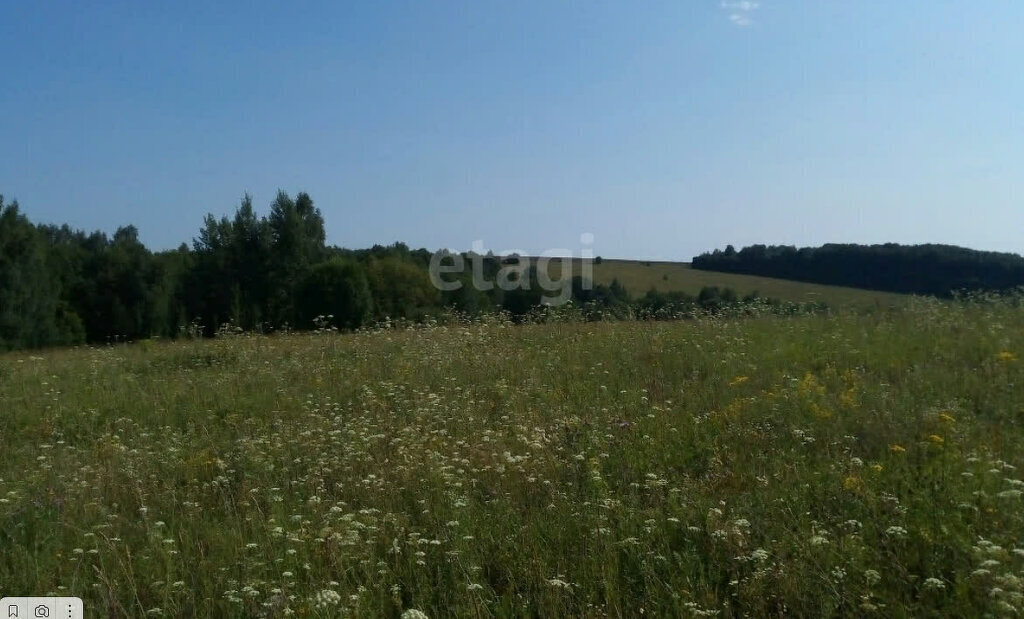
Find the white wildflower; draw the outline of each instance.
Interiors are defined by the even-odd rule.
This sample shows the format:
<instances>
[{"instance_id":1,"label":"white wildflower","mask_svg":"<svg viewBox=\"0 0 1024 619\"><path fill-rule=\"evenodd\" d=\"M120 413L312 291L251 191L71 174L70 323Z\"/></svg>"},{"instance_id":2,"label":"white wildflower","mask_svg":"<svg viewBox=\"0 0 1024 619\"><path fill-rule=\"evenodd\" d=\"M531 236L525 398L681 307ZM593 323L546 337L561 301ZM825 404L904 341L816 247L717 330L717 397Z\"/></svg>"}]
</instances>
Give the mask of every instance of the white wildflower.
<instances>
[{"instance_id":1,"label":"white wildflower","mask_svg":"<svg viewBox=\"0 0 1024 619\"><path fill-rule=\"evenodd\" d=\"M315 606L320 609L338 605L342 599L339 593L329 589L325 589L318 592L315 596L313 600Z\"/></svg>"},{"instance_id":2,"label":"white wildflower","mask_svg":"<svg viewBox=\"0 0 1024 619\"><path fill-rule=\"evenodd\" d=\"M923 588L926 590L938 590L945 589L945 584L938 578L931 577L926 579L923 583Z\"/></svg>"}]
</instances>

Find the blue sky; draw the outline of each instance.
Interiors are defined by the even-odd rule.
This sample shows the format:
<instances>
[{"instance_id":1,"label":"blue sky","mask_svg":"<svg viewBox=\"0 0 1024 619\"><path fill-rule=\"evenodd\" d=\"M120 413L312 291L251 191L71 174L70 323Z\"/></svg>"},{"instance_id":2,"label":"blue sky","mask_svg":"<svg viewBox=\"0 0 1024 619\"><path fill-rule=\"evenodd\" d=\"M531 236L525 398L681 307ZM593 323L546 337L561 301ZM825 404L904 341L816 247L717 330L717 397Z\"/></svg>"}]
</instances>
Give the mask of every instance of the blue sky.
<instances>
[{"instance_id":1,"label":"blue sky","mask_svg":"<svg viewBox=\"0 0 1024 619\"><path fill-rule=\"evenodd\" d=\"M1024 36L1024 4L1017 0L922 2L652 0L644 2L457 2L345 3L123 2L90 9L83 3L5 1L0 7L0 146L0 193L19 201L32 220L108 230L133 222L149 246L168 249L195 236L205 213L230 214L246 190L264 212L277 189L309 192L325 215L329 242L354 248L402 240L415 247L467 249L478 239L486 249L536 252L557 247L580 251L580 234L594 234L593 251L607 257L682 259L726 243L940 242L1024 253Z\"/></svg>"}]
</instances>

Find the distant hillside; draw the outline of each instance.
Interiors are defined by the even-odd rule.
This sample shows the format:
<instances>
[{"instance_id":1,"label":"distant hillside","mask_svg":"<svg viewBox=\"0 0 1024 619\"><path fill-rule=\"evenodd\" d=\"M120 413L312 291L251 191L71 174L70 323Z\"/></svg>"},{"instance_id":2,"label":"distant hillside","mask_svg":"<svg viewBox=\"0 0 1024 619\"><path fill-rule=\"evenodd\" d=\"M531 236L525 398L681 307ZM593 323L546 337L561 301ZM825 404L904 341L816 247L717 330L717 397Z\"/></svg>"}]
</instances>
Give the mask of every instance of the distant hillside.
<instances>
[{"instance_id":1,"label":"distant hillside","mask_svg":"<svg viewBox=\"0 0 1024 619\"><path fill-rule=\"evenodd\" d=\"M806 247L753 245L737 251L731 246L695 257L692 264L695 269L771 277L830 285L946 297L959 290L1006 290L1024 285L1024 258L1016 254L980 251L955 246L931 244L921 245L886 244L882 245L828 244L816 248Z\"/></svg>"},{"instance_id":2,"label":"distant hillside","mask_svg":"<svg viewBox=\"0 0 1024 619\"><path fill-rule=\"evenodd\" d=\"M618 280L634 297L642 295L653 288L661 292L683 292L693 295L698 294L703 287L712 286L734 289L741 297L756 292L763 296L796 302L812 302L823 301L834 307L868 307L900 305L906 301L906 295L825 285L766 277L696 270L688 263L604 259L593 267L594 282L598 284L609 285L614 280ZM557 260L552 260L550 269L553 277L560 275L560 266ZM576 274L580 273L580 262L575 260Z\"/></svg>"}]
</instances>

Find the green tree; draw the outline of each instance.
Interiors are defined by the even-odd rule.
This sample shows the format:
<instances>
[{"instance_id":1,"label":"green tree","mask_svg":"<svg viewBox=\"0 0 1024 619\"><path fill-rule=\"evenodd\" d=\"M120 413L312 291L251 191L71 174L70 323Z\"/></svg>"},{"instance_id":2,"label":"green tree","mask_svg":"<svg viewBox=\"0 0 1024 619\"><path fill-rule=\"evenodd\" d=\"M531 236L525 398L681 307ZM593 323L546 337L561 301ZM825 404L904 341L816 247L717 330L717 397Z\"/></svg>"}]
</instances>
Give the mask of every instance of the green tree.
<instances>
[{"instance_id":1,"label":"green tree","mask_svg":"<svg viewBox=\"0 0 1024 619\"><path fill-rule=\"evenodd\" d=\"M380 259L371 260L368 269L369 280L378 317L405 318L418 318L439 307L441 293L433 286L426 269L396 257L387 257Z\"/></svg>"},{"instance_id":2,"label":"green tree","mask_svg":"<svg viewBox=\"0 0 1024 619\"><path fill-rule=\"evenodd\" d=\"M352 329L362 326L369 320L372 310L372 296L365 270L362 266L352 261L339 258L333 258L311 268L300 288L302 300L299 327L304 328L311 328L314 318L321 315L332 317L331 323L335 326Z\"/></svg>"},{"instance_id":3,"label":"green tree","mask_svg":"<svg viewBox=\"0 0 1024 619\"><path fill-rule=\"evenodd\" d=\"M218 219L209 213L204 219L204 224L198 235L193 241L194 264L187 276L189 282L186 299L189 321L198 320L206 327L208 334L216 330L222 323L230 321L233 302L232 225L226 217Z\"/></svg>"},{"instance_id":4,"label":"green tree","mask_svg":"<svg viewBox=\"0 0 1024 619\"><path fill-rule=\"evenodd\" d=\"M268 303L271 288L270 275L272 241L270 225L266 219L257 217L253 208L251 197L246 193L239 208L236 212L231 228L229 258L233 277L231 314L234 322L246 330L258 329L268 314Z\"/></svg>"},{"instance_id":5,"label":"green tree","mask_svg":"<svg viewBox=\"0 0 1024 619\"><path fill-rule=\"evenodd\" d=\"M93 341L101 341L119 338L133 339L153 335L155 323L153 290L163 278L151 252L139 241L137 229L132 225L118 228L111 240L101 233L94 233L84 241L85 254L80 277L73 292L89 339Z\"/></svg>"},{"instance_id":6,"label":"green tree","mask_svg":"<svg viewBox=\"0 0 1024 619\"><path fill-rule=\"evenodd\" d=\"M17 202L5 205L0 195L0 348L38 347L62 342L56 323L59 300L58 291L49 273L44 238L19 210Z\"/></svg>"},{"instance_id":7,"label":"green tree","mask_svg":"<svg viewBox=\"0 0 1024 619\"><path fill-rule=\"evenodd\" d=\"M298 307L297 288L312 265L320 261L325 255L325 234L323 217L307 193L299 193L293 201L284 191L279 191L272 205L268 221L271 234L271 300L272 319L278 324L296 324L298 317Z\"/></svg>"}]
</instances>

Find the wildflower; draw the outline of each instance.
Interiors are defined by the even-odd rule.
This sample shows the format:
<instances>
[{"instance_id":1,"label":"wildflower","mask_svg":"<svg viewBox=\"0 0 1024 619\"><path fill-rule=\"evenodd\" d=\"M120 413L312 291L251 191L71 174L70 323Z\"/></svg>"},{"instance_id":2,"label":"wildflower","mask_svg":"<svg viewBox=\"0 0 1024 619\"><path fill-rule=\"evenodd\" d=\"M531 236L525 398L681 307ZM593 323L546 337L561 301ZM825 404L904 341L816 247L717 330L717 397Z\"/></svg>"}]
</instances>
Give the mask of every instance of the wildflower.
<instances>
[{"instance_id":1,"label":"wildflower","mask_svg":"<svg viewBox=\"0 0 1024 619\"><path fill-rule=\"evenodd\" d=\"M428 615L421 611L417 609L407 609L401 614L401 619L429 619Z\"/></svg>"},{"instance_id":2,"label":"wildflower","mask_svg":"<svg viewBox=\"0 0 1024 619\"><path fill-rule=\"evenodd\" d=\"M870 466L871 470L877 473L878 473L882 472L883 468L884 467L880 464L874 464Z\"/></svg>"},{"instance_id":3,"label":"wildflower","mask_svg":"<svg viewBox=\"0 0 1024 619\"><path fill-rule=\"evenodd\" d=\"M894 444L890 447L890 451L895 454L901 454L906 452L906 449L902 446L898 444Z\"/></svg>"},{"instance_id":4,"label":"wildflower","mask_svg":"<svg viewBox=\"0 0 1024 619\"><path fill-rule=\"evenodd\" d=\"M341 600L341 595L331 589L324 589L317 593L314 598L314 605L318 608L323 609L331 606L335 606L339 604Z\"/></svg>"},{"instance_id":5,"label":"wildflower","mask_svg":"<svg viewBox=\"0 0 1024 619\"><path fill-rule=\"evenodd\" d=\"M1003 363L1011 363L1017 361L1017 356L1012 353L1008 351L1001 351L995 356L999 361Z\"/></svg>"},{"instance_id":6,"label":"wildflower","mask_svg":"<svg viewBox=\"0 0 1024 619\"><path fill-rule=\"evenodd\" d=\"M877 583L881 581L881 576L879 572L873 569L869 569L864 572L865 579L868 585L870 586Z\"/></svg>"},{"instance_id":7,"label":"wildflower","mask_svg":"<svg viewBox=\"0 0 1024 619\"><path fill-rule=\"evenodd\" d=\"M855 476L849 476L844 479L843 484L843 489L850 491L854 491L859 489L862 487L863 483L861 479Z\"/></svg>"},{"instance_id":8,"label":"wildflower","mask_svg":"<svg viewBox=\"0 0 1024 619\"><path fill-rule=\"evenodd\" d=\"M479 584L475 583L471 583L467 585L467 591L478 591L483 589L483 586Z\"/></svg>"},{"instance_id":9,"label":"wildflower","mask_svg":"<svg viewBox=\"0 0 1024 619\"><path fill-rule=\"evenodd\" d=\"M902 538L906 537L908 532L905 528L898 526L891 526L886 529L885 533L889 536L897 538Z\"/></svg>"},{"instance_id":10,"label":"wildflower","mask_svg":"<svg viewBox=\"0 0 1024 619\"><path fill-rule=\"evenodd\" d=\"M729 386L736 386L741 384L749 380L749 377L744 375L739 375L734 378L729 384Z\"/></svg>"},{"instance_id":11,"label":"wildflower","mask_svg":"<svg viewBox=\"0 0 1024 619\"><path fill-rule=\"evenodd\" d=\"M948 424L952 424L956 421L954 417L950 414L946 412L939 414L939 420L943 422Z\"/></svg>"},{"instance_id":12,"label":"wildflower","mask_svg":"<svg viewBox=\"0 0 1024 619\"><path fill-rule=\"evenodd\" d=\"M926 579L923 584L924 590L938 590L945 589L945 584L939 579L932 577Z\"/></svg>"},{"instance_id":13,"label":"wildflower","mask_svg":"<svg viewBox=\"0 0 1024 619\"><path fill-rule=\"evenodd\" d=\"M828 539L823 536L819 535L815 535L808 539L809 543L813 546L818 546L825 545L829 543Z\"/></svg>"},{"instance_id":14,"label":"wildflower","mask_svg":"<svg viewBox=\"0 0 1024 619\"><path fill-rule=\"evenodd\" d=\"M1015 607L1004 600L1000 600L996 605L1004 614L1016 614L1017 610Z\"/></svg>"},{"instance_id":15,"label":"wildflower","mask_svg":"<svg viewBox=\"0 0 1024 619\"><path fill-rule=\"evenodd\" d=\"M1006 589L1017 592L1024 588L1024 581L1019 577L1011 573L1005 573L995 578L995 581Z\"/></svg>"},{"instance_id":16,"label":"wildflower","mask_svg":"<svg viewBox=\"0 0 1024 619\"><path fill-rule=\"evenodd\" d=\"M927 437L927 440L934 444L941 445L945 442L942 436L936 434L932 434Z\"/></svg>"}]
</instances>

